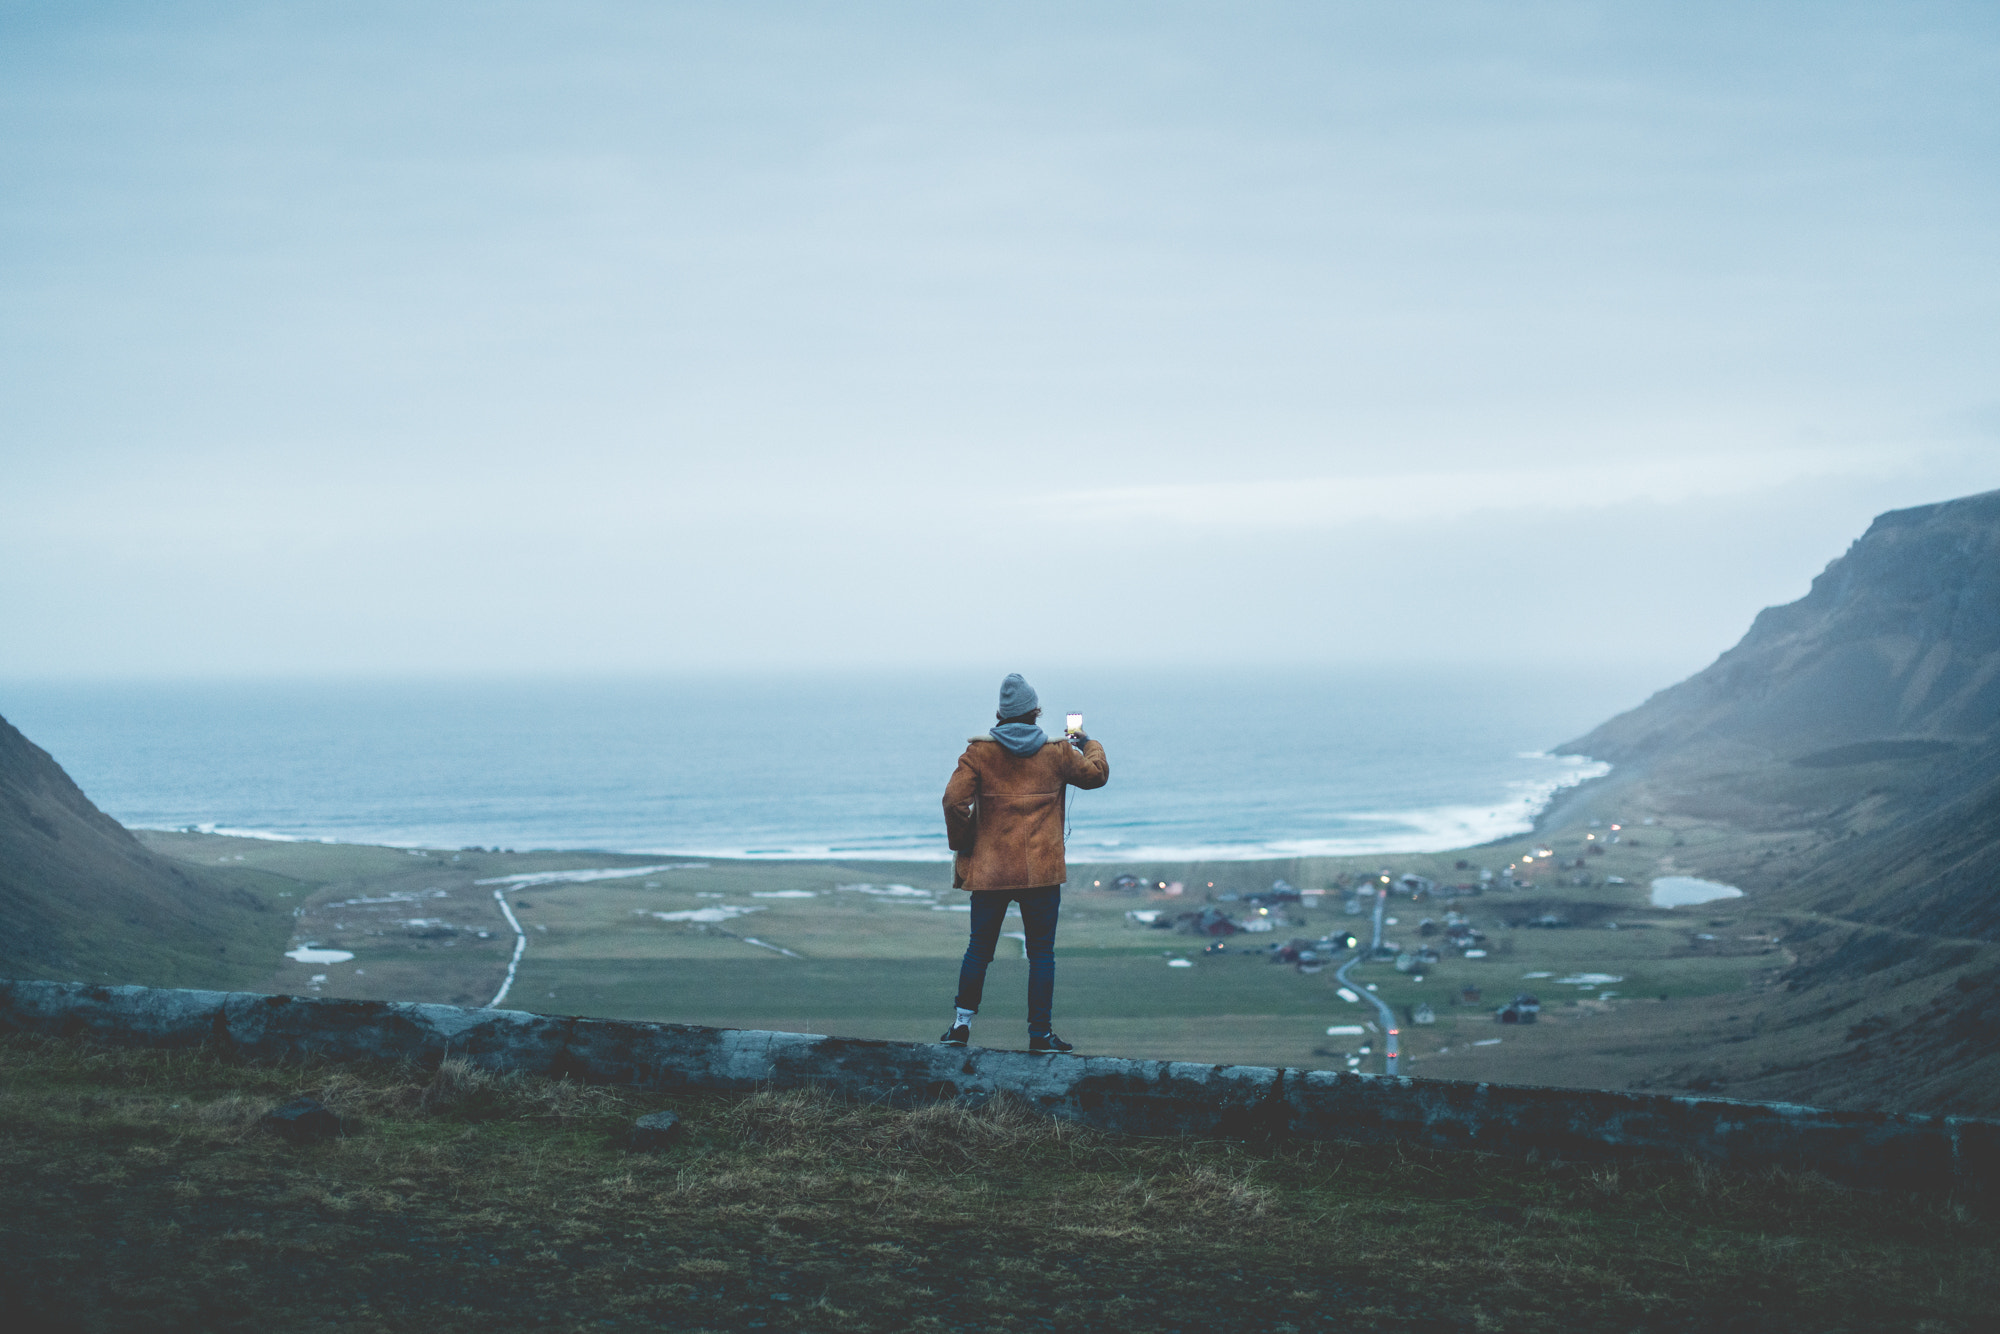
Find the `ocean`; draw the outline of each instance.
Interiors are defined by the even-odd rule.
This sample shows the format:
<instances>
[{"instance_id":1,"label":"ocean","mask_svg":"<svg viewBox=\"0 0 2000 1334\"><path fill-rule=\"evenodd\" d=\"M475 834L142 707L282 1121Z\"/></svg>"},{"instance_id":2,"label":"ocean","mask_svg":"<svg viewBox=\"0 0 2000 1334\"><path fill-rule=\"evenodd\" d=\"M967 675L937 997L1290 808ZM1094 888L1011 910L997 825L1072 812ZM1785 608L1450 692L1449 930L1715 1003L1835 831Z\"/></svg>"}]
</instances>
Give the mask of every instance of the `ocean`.
<instances>
[{"instance_id":1,"label":"ocean","mask_svg":"<svg viewBox=\"0 0 2000 1334\"><path fill-rule=\"evenodd\" d=\"M0 713L55 757L99 806L128 826L411 846L602 850L703 856L944 860L940 794L967 737L989 727L999 672L912 672L587 679L79 683L22 682L0 685ZM1641 667L1537 669L1445 665L1276 671L1174 671L1147 667L1031 672L1052 726L1076 709L1111 758L1111 784L1072 797L1070 850L1073 861L1219 860L1445 849L1524 831L1552 792L1603 767L1546 753L1672 679Z\"/></svg>"}]
</instances>

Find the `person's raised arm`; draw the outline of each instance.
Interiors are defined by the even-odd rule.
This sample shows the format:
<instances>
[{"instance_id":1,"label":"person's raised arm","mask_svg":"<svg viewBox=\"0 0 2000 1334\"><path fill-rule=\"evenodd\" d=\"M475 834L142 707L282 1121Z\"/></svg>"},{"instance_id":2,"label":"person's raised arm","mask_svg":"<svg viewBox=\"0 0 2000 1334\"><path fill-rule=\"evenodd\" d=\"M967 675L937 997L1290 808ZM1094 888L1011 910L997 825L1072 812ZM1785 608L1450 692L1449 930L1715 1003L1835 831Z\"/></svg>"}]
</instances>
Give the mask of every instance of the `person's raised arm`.
<instances>
[{"instance_id":1,"label":"person's raised arm","mask_svg":"<svg viewBox=\"0 0 2000 1334\"><path fill-rule=\"evenodd\" d=\"M1081 789L1094 789L1106 784L1109 774L1108 761L1101 743L1087 738L1079 738L1079 743L1068 748L1065 777L1068 783Z\"/></svg>"}]
</instances>

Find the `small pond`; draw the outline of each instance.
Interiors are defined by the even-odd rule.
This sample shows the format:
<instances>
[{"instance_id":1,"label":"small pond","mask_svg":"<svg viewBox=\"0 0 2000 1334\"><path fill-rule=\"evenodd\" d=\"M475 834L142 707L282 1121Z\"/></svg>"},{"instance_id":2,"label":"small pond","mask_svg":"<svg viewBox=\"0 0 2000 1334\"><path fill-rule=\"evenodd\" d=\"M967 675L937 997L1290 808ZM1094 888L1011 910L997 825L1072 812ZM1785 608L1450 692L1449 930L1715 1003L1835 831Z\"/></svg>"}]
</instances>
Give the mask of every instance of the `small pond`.
<instances>
[{"instance_id":1,"label":"small pond","mask_svg":"<svg viewBox=\"0 0 2000 1334\"><path fill-rule=\"evenodd\" d=\"M355 957L353 953L345 950L319 948L311 946L302 946L286 952L286 957L302 963L337 963L350 961Z\"/></svg>"},{"instance_id":2,"label":"small pond","mask_svg":"<svg viewBox=\"0 0 2000 1334\"><path fill-rule=\"evenodd\" d=\"M1652 880L1650 901L1652 906L1666 908L1699 904L1742 896L1742 891L1734 886L1691 877L1671 876Z\"/></svg>"}]
</instances>

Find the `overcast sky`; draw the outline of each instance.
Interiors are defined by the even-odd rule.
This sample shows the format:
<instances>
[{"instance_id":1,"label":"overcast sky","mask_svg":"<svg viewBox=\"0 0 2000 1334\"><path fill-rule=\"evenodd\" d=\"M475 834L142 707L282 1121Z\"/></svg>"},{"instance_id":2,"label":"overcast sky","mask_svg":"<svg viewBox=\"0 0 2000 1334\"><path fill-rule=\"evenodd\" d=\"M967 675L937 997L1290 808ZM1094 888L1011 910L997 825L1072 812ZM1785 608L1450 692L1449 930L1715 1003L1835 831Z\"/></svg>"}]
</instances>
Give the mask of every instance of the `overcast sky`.
<instances>
[{"instance_id":1,"label":"overcast sky","mask_svg":"<svg viewBox=\"0 0 2000 1334\"><path fill-rule=\"evenodd\" d=\"M1647 660L1690 671L1736 640L1760 606L1789 600L1880 511L2000 486L2000 10L1989 3L1074 3L0 3L0 675L624 670L1055 662L1305 663L1412 657Z\"/></svg>"}]
</instances>

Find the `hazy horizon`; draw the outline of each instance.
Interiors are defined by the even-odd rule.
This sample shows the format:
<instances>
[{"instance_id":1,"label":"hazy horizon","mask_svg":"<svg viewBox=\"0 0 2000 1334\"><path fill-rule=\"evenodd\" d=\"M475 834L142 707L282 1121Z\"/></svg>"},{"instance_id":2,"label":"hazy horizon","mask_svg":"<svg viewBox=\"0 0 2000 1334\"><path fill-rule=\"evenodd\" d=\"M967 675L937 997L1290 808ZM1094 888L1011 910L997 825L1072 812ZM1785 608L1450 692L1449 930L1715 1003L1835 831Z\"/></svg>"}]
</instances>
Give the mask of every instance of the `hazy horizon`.
<instances>
[{"instance_id":1,"label":"hazy horizon","mask_svg":"<svg viewBox=\"0 0 2000 1334\"><path fill-rule=\"evenodd\" d=\"M0 712L51 753L94 802L125 825L408 846L598 849L730 857L946 859L936 797L970 737L992 726L997 679L977 671L819 673L786 679L728 676L534 681L63 683L0 689ZM1109 751L1116 780L1105 789L1075 795L1066 816L1071 861L1235 860L1458 847L1525 830L1548 794L1603 767L1546 752L1632 703L1637 682L1592 668L1551 671L1431 664L1413 668L1036 670L1032 677L1054 722L1074 708Z\"/></svg>"},{"instance_id":2,"label":"hazy horizon","mask_svg":"<svg viewBox=\"0 0 2000 1334\"><path fill-rule=\"evenodd\" d=\"M1451 660L1657 666L1661 687L1715 659L1765 606L1790 601L1882 511L2000 487L2000 161L2000 13L1985 5L1538 3L1500 8L1466 2L1411 9L1338 4L883 6L184 4L0 8L0 679L619 675L1142 663L1196 667Z\"/></svg>"}]
</instances>

